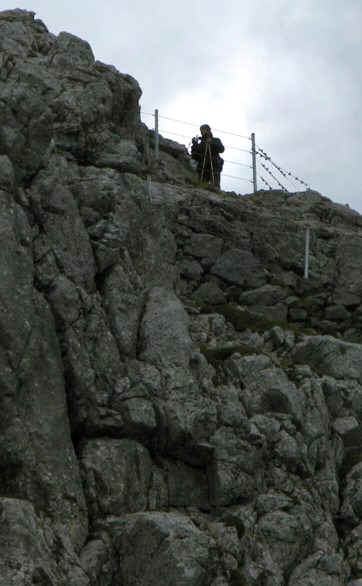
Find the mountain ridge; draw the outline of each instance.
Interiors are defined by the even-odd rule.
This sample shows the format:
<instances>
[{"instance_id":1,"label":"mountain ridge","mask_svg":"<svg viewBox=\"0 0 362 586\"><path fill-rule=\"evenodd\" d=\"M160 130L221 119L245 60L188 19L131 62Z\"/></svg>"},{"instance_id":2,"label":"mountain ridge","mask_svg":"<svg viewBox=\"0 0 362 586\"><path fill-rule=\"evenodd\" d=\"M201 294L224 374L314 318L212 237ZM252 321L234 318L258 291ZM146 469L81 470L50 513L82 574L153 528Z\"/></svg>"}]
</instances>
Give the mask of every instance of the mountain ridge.
<instances>
[{"instance_id":1,"label":"mountain ridge","mask_svg":"<svg viewBox=\"0 0 362 586\"><path fill-rule=\"evenodd\" d=\"M199 184L184 146L160 137L160 161L153 156L154 133L140 121L139 102L141 91L135 79L95 60L89 43L65 32L55 36L30 11L0 11L0 383L1 387L0 464L0 586L150 586L175 584L181 586L359 586L362 581L361 551L362 545L362 338L361 215L312 191L292 194L269 190L243 196L210 190ZM311 227L310 278L304 279L305 227Z\"/></svg>"}]
</instances>

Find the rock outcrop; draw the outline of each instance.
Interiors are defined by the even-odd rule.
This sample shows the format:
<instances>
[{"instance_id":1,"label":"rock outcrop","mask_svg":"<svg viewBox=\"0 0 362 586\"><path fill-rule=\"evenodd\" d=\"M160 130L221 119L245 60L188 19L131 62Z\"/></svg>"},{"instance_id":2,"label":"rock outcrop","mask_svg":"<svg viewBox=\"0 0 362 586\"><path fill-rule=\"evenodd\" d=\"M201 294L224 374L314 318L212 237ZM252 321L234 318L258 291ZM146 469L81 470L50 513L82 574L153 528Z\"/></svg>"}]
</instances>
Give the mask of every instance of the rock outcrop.
<instances>
[{"instance_id":1,"label":"rock outcrop","mask_svg":"<svg viewBox=\"0 0 362 586\"><path fill-rule=\"evenodd\" d=\"M89 586L358 586L362 581L362 279L362 217L313 191L291 194L274 191L239 197L232 193L217 193L198 184L184 147L161 138L159 162L153 159L153 134L140 122L138 101L142 92L134 79L96 60L88 43L69 34L52 35L31 12L13 10L0 12L0 534L0 586ZM310 279L304 279L304 236L307 225L311 230Z\"/></svg>"}]
</instances>

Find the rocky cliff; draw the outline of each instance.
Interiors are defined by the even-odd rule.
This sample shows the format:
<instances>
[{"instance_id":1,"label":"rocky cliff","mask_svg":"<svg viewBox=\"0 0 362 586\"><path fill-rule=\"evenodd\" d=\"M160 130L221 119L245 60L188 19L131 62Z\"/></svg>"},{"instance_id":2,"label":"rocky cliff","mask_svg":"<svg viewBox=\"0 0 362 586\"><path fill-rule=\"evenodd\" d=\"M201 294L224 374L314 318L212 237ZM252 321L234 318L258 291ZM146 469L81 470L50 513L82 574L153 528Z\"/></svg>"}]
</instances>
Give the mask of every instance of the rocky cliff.
<instances>
[{"instance_id":1,"label":"rocky cliff","mask_svg":"<svg viewBox=\"0 0 362 586\"><path fill-rule=\"evenodd\" d=\"M13 10L0 13L0 586L358 586L362 585L362 217L314 192L291 194L264 192L243 197L209 191L198 185L183 146L161 139L161 160L153 161L153 134L140 122L138 101L142 92L134 79L96 60L88 43L64 32L54 37L31 12ZM310 279L303 279L305 226L311 226Z\"/></svg>"}]
</instances>

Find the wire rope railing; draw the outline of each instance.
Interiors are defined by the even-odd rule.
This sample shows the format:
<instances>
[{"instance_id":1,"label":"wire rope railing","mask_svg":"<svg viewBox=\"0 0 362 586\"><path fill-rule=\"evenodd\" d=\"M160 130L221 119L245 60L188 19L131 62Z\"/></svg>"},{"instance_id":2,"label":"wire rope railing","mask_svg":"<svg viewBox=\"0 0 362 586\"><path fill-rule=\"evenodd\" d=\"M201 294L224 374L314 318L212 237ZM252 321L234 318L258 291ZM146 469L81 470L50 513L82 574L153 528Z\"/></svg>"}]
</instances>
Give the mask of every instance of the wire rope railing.
<instances>
[{"instance_id":1,"label":"wire rope railing","mask_svg":"<svg viewBox=\"0 0 362 586\"><path fill-rule=\"evenodd\" d=\"M290 171L286 170L275 162L260 146L255 144L255 134L253 133L249 136L239 133L213 127L214 132L221 133L221 135L229 136L238 139L251 141L251 149L242 148L229 143L228 141L224 142L225 150L237 152L251 156L252 165L240 160L233 160L229 158L224 158L225 168L221 177L246 182L250 182L254 188L254 193L257 192L257 178L270 190L279 189L287 193L291 193L286 184L290 184L297 183L302 186L307 190L311 189L308 183ZM188 153L190 148L192 139L192 135L176 131L167 127L167 123L170 123L198 129L199 125L193 122L188 121L173 117L160 115L157 109L153 113L142 111L140 115L154 117L155 149L155 158L159 159L160 138L165 138L174 136L185 139L185 147ZM229 166L252 169L252 178L237 176L228 172L227 166ZM160 130L159 124L159 120L166 121ZM263 170L262 176L257 168L258 164ZM293 193L297 190L293 188Z\"/></svg>"}]
</instances>

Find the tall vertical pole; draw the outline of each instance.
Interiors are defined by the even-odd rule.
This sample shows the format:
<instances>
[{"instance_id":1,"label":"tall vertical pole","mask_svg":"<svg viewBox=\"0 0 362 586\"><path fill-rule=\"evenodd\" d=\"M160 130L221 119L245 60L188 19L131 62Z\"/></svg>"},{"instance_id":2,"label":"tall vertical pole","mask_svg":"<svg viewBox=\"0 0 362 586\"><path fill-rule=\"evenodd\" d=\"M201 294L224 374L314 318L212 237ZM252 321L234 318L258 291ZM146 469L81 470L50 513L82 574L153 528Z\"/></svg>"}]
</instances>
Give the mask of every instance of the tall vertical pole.
<instances>
[{"instance_id":1,"label":"tall vertical pole","mask_svg":"<svg viewBox=\"0 0 362 586\"><path fill-rule=\"evenodd\" d=\"M154 113L155 119L155 158L157 162L159 159L159 124L158 109L155 109L155 115Z\"/></svg>"},{"instance_id":2,"label":"tall vertical pole","mask_svg":"<svg viewBox=\"0 0 362 586\"><path fill-rule=\"evenodd\" d=\"M310 228L308 227L306 228L305 239L305 259L304 274L304 278L308 279L309 277L309 258L310 238Z\"/></svg>"},{"instance_id":3,"label":"tall vertical pole","mask_svg":"<svg viewBox=\"0 0 362 586\"><path fill-rule=\"evenodd\" d=\"M255 138L255 133L251 133L252 151L252 159L253 175L253 179L254 193L258 192L257 191L257 182L256 163L256 157Z\"/></svg>"}]
</instances>

